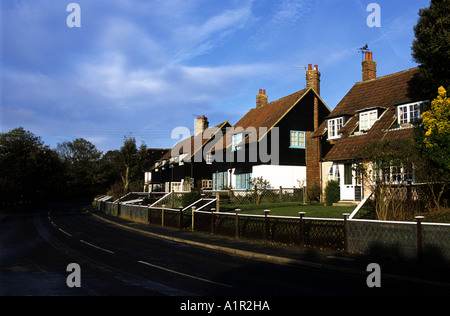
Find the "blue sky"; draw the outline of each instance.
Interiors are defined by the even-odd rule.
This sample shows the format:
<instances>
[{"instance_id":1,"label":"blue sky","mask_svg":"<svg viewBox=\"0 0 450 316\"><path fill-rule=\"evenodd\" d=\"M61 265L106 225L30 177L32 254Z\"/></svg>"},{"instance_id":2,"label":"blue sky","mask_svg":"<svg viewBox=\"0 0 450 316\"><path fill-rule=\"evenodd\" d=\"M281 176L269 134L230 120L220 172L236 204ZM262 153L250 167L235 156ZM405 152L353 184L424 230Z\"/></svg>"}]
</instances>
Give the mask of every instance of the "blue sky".
<instances>
[{"instance_id":1,"label":"blue sky","mask_svg":"<svg viewBox=\"0 0 450 316\"><path fill-rule=\"evenodd\" d=\"M90 141L103 151L120 148L125 136L132 136L149 147L170 148L177 140L171 139L171 131L180 125L193 129L196 115L205 115L212 126L227 120L233 125L253 106L259 89L266 89L270 102L305 88L305 65L317 64L321 73L321 96L332 110L355 82L361 80L361 54L356 50L367 43L377 64L377 75L381 76L417 66L411 58L411 47L414 36L413 27L417 23L419 9L430 6L428 0L371 1L357 0L112 0L5 0L1 0L0 132L6 132L19 126L31 131L53 148L59 143L81 137ZM81 27L68 27L66 20L70 13L65 10L70 2L79 3ZM369 27L365 21L371 13L365 10L373 1L380 5L381 27Z\"/></svg>"}]
</instances>

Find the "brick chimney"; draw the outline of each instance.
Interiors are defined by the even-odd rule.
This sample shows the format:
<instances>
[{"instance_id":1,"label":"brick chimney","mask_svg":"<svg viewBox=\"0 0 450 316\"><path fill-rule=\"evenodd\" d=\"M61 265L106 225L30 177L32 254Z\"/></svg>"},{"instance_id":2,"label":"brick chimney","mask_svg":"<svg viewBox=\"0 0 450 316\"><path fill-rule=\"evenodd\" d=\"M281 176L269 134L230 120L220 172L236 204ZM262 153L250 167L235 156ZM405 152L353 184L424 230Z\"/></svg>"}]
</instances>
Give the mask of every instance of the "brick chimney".
<instances>
[{"instance_id":1,"label":"brick chimney","mask_svg":"<svg viewBox=\"0 0 450 316\"><path fill-rule=\"evenodd\" d=\"M306 78L307 88L313 88L316 92L319 96L320 94L320 78L321 74L318 70L318 65L314 65L314 69L312 68L312 64L308 64L308 69L306 72Z\"/></svg>"},{"instance_id":2,"label":"brick chimney","mask_svg":"<svg viewBox=\"0 0 450 316\"><path fill-rule=\"evenodd\" d=\"M202 116L198 116L195 120L195 135L196 135L203 132L208 128L209 124L208 120L203 114Z\"/></svg>"},{"instance_id":3,"label":"brick chimney","mask_svg":"<svg viewBox=\"0 0 450 316\"><path fill-rule=\"evenodd\" d=\"M374 79L376 78L376 62L373 61L372 56L372 52L365 51L365 59L362 63L362 77L363 81Z\"/></svg>"},{"instance_id":4,"label":"brick chimney","mask_svg":"<svg viewBox=\"0 0 450 316\"><path fill-rule=\"evenodd\" d=\"M261 108L267 105L268 101L268 97L266 94L265 89L259 89L259 93L256 97L256 108Z\"/></svg>"},{"instance_id":5,"label":"brick chimney","mask_svg":"<svg viewBox=\"0 0 450 316\"><path fill-rule=\"evenodd\" d=\"M318 137L313 137L314 132L319 128L319 98L314 94L313 109L314 107L313 118L314 127L313 131L306 131L306 150L305 154L306 164L306 185L309 190L320 185L320 141ZM320 73L316 64L313 69L312 64L308 64L308 68L306 72L306 78L307 88L312 88L320 97Z\"/></svg>"}]
</instances>

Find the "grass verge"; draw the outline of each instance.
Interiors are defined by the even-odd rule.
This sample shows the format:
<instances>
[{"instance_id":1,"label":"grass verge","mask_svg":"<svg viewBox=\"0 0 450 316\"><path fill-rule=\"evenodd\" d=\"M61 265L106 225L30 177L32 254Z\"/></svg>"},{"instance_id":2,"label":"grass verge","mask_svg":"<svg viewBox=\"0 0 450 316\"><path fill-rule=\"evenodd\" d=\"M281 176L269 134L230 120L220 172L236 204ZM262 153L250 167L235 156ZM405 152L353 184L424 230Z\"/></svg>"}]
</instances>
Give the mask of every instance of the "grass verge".
<instances>
[{"instance_id":1,"label":"grass verge","mask_svg":"<svg viewBox=\"0 0 450 316\"><path fill-rule=\"evenodd\" d=\"M355 206L334 206L312 205L305 205L298 202L286 202L284 203L256 204L231 205L221 206L220 211L227 212L232 212L236 209L241 209L241 213L246 214L264 215L264 210L270 210L270 215L277 216L293 216L298 217L300 212L305 212L305 217L330 218L343 218L343 213L350 213L354 210Z\"/></svg>"}]
</instances>

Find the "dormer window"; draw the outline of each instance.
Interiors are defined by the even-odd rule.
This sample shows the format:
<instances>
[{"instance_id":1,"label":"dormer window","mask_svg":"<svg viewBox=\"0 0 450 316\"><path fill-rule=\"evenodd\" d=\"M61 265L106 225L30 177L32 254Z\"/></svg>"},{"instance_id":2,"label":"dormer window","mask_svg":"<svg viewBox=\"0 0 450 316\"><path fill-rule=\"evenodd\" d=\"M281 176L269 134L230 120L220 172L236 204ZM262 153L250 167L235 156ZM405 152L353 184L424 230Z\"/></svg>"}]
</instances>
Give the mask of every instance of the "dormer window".
<instances>
[{"instance_id":1,"label":"dormer window","mask_svg":"<svg viewBox=\"0 0 450 316\"><path fill-rule=\"evenodd\" d=\"M401 124L413 123L421 118L420 117L420 107L422 102L415 102L417 103L413 103L401 105L400 104L397 108L398 120L398 124L403 125Z\"/></svg>"},{"instance_id":2,"label":"dormer window","mask_svg":"<svg viewBox=\"0 0 450 316\"><path fill-rule=\"evenodd\" d=\"M180 154L179 157L178 156L176 160L178 160L180 166L184 165L185 159L188 155L190 153L182 153L184 154Z\"/></svg>"},{"instance_id":3,"label":"dormer window","mask_svg":"<svg viewBox=\"0 0 450 316\"><path fill-rule=\"evenodd\" d=\"M204 160L206 160L206 164L212 164L214 160L212 155L211 153L207 153L206 155L206 159Z\"/></svg>"},{"instance_id":4,"label":"dormer window","mask_svg":"<svg viewBox=\"0 0 450 316\"><path fill-rule=\"evenodd\" d=\"M377 115L377 110L370 110L372 111L361 112L359 115L359 126L360 132L367 131L371 128L378 118Z\"/></svg>"},{"instance_id":5,"label":"dormer window","mask_svg":"<svg viewBox=\"0 0 450 316\"><path fill-rule=\"evenodd\" d=\"M343 126L343 118L341 117L337 117L339 118L328 119L328 139L336 139L340 137L340 136L338 133L338 132Z\"/></svg>"},{"instance_id":6,"label":"dormer window","mask_svg":"<svg viewBox=\"0 0 450 316\"><path fill-rule=\"evenodd\" d=\"M241 146L237 146L242 142L243 138L243 133L232 134L232 151L240 150L241 148Z\"/></svg>"}]
</instances>

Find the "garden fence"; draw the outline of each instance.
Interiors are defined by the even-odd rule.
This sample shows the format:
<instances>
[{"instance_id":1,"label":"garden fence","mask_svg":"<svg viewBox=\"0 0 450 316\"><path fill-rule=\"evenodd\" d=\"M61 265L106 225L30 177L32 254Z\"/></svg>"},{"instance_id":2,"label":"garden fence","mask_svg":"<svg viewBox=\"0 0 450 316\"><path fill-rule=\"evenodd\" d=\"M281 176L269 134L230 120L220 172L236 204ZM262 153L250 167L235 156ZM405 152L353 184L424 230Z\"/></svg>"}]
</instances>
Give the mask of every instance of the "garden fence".
<instances>
[{"instance_id":1,"label":"garden fence","mask_svg":"<svg viewBox=\"0 0 450 316\"><path fill-rule=\"evenodd\" d=\"M306 217L304 212L299 212L299 217L277 216L270 215L270 210L266 210L264 215L257 215L243 214L238 209L233 212L218 212L215 208L216 203L211 203L208 207L194 206L187 208L180 207L174 208L166 205L158 206L147 206L108 202L97 199L92 204L103 213L124 218L138 222L237 238L242 239L254 240L277 244L330 249L356 254L395 257L399 259L424 261L437 263L450 264L450 224L424 223L422 217L418 217L416 222L402 222L350 219L348 214L344 214L343 219L316 218ZM210 201L210 198L203 198Z\"/></svg>"}]
</instances>

